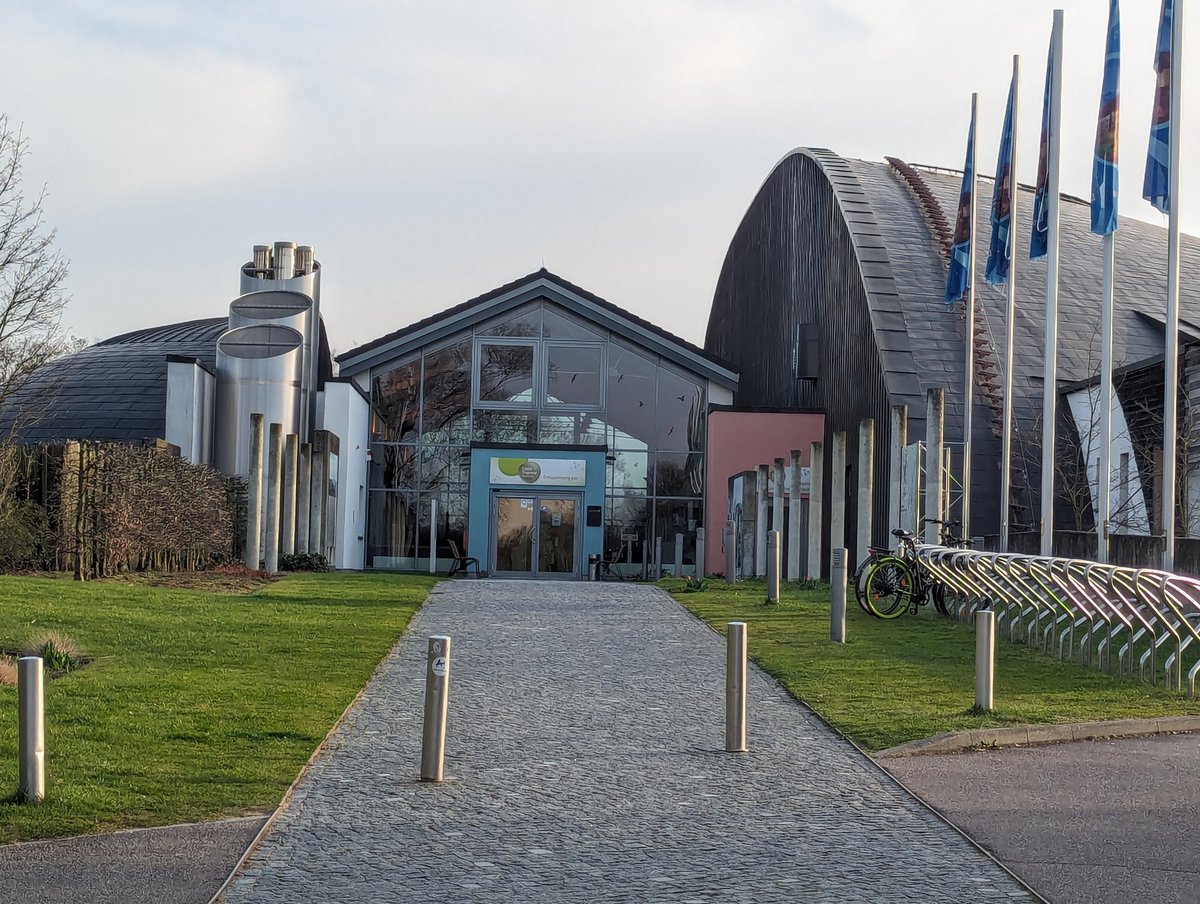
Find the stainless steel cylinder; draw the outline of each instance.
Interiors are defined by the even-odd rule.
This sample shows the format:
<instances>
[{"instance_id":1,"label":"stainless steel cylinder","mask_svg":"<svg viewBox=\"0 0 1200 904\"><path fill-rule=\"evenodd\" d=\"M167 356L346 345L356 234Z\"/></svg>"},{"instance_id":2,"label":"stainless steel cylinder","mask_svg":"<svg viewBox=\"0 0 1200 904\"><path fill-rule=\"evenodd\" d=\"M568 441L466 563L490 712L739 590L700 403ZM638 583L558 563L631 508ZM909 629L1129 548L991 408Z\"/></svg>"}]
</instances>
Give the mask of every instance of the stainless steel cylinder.
<instances>
[{"instance_id":1,"label":"stainless steel cylinder","mask_svg":"<svg viewBox=\"0 0 1200 904\"><path fill-rule=\"evenodd\" d=\"M272 267L271 254L271 246L267 245L255 245L253 248L253 254L252 267L256 275L260 278L268 278Z\"/></svg>"},{"instance_id":2,"label":"stainless steel cylinder","mask_svg":"<svg viewBox=\"0 0 1200 904\"><path fill-rule=\"evenodd\" d=\"M848 550L840 547L832 550L831 563L831 596L830 639L836 643L845 643L846 637L847 573Z\"/></svg>"},{"instance_id":3,"label":"stainless steel cylinder","mask_svg":"<svg viewBox=\"0 0 1200 904\"><path fill-rule=\"evenodd\" d=\"M264 437L263 414L253 412L249 417L249 434L250 440L247 493L246 533L244 552L244 563L249 569L256 570L260 567L263 499L262 500L263 480Z\"/></svg>"},{"instance_id":4,"label":"stainless steel cylinder","mask_svg":"<svg viewBox=\"0 0 1200 904\"><path fill-rule=\"evenodd\" d=\"M727 627L726 710L726 729L725 748L727 752L747 752L746 706L747 688L747 626L745 622L728 622Z\"/></svg>"},{"instance_id":5,"label":"stainless steel cylinder","mask_svg":"<svg viewBox=\"0 0 1200 904\"><path fill-rule=\"evenodd\" d=\"M781 533L776 530L770 530L767 535L767 603L778 603L780 592L781 556Z\"/></svg>"},{"instance_id":6,"label":"stainless steel cylinder","mask_svg":"<svg viewBox=\"0 0 1200 904\"><path fill-rule=\"evenodd\" d=\"M432 636L428 638L426 680L424 708L422 746L421 781L442 782L444 777L444 753L448 707L448 694L450 671L451 638L447 636Z\"/></svg>"},{"instance_id":7,"label":"stainless steel cylinder","mask_svg":"<svg viewBox=\"0 0 1200 904\"><path fill-rule=\"evenodd\" d=\"M727 585L735 585L737 581L737 553L736 544L737 540L736 525L735 520L726 520L723 537L725 553L725 581Z\"/></svg>"},{"instance_id":8,"label":"stainless steel cylinder","mask_svg":"<svg viewBox=\"0 0 1200 904\"><path fill-rule=\"evenodd\" d=\"M282 486L282 429L278 423L270 423L269 428L265 519L264 568L268 573L275 574L279 569L280 529Z\"/></svg>"},{"instance_id":9,"label":"stainless steel cylinder","mask_svg":"<svg viewBox=\"0 0 1200 904\"><path fill-rule=\"evenodd\" d=\"M988 609L983 609L976 612L975 708L980 711L989 711L994 709L995 634L995 611Z\"/></svg>"},{"instance_id":10,"label":"stainless steel cylinder","mask_svg":"<svg viewBox=\"0 0 1200 904\"><path fill-rule=\"evenodd\" d=\"M279 280L291 279L296 273L295 261L296 257L296 244L292 242L278 242L274 242L274 279Z\"/></svg>"},{"instance_id":11,"label":"stainless steel cylinder","mask_svg":"<svg viewBox=\"0 0 1200 904\"><path fill-rule=\"evenodd\" d=\"M296 250L295 271L295 275L307 275L312 273L315 259L315 255L314 248L309 245L299 245Z\"/></svg>"},{"instance_id":12,"label":"stainless steel cylinder","mask_svg":"<svg viewBox=\"0 0 1200 904\"><path fill-rule=\"evenodd\" d=\"M42 657L29 656L18 659L18 724L19 772L18 796L22 801L33 802L42 800L45 794L44 685L44 670Z\"/></svg>"}]
</instances>

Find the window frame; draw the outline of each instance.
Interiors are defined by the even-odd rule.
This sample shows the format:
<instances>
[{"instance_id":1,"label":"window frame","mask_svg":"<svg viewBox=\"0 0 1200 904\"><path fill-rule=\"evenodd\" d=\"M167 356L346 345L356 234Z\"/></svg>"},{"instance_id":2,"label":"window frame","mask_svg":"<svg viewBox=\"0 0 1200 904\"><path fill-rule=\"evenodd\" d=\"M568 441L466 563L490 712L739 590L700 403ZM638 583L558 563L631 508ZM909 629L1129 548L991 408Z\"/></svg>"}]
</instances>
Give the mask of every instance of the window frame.
<instances>
[{"instance_id":1,"label":"window frame","mask_svg":"<svg viewBox=\"0 0 1200 904\"><path fill-rule=\"evenodd\" d=\"M542 369L541 340L537 338L493 336L475 336L473 342L472 385L472 403L475 408L484 409L512 411L535 412L539 409L539 373ZM485 346L523 347L532 349L533 355L531 370L530 402L483 400L480 395L483 358L483 350Z\"/></svg>"},{"instance_id":2,"label":"window frame","mask_svg":"<svg viewBox=\"0 0 1200 904\"><path fill-rule=\"evenodd\" d=\"M541 381L540 391L541 395L541 409L551 411L601 412L606 410L606 397L608 377L607 362L607 341L592 341L543 339ZM598 392L598 401L594 404L585 404L557 401L551 402L549 388L549 368L551 348L556 349L596 349L599 355L597 376Z\"/></svg>"}]
</instances>

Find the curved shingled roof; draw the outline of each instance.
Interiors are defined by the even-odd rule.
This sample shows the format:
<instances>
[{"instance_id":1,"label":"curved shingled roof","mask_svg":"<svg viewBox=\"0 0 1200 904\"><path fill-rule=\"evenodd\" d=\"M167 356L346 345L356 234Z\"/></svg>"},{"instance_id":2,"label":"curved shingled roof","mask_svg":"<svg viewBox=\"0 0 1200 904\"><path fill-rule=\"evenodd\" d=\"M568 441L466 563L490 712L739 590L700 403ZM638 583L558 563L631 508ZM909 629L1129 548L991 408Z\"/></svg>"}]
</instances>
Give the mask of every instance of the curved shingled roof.
<instances>
[{"instance_id":1,"label":"curved shingled roof","mask_svg":"<svg viewBox=\"0 0 1200 904\"><path fill-rule=\"evenodd\" d=\"M34 443L81 439L133 442L158 438L164 436L168 356L195 358L212 371L215 367L216 339L229 328L227 316L190 321L131 332L105 340L66 357L51 362L39 370L0 413L0 436L12 429L14 418L21 418L16 433L21 442Z\"/></svg>"}]
</instances>

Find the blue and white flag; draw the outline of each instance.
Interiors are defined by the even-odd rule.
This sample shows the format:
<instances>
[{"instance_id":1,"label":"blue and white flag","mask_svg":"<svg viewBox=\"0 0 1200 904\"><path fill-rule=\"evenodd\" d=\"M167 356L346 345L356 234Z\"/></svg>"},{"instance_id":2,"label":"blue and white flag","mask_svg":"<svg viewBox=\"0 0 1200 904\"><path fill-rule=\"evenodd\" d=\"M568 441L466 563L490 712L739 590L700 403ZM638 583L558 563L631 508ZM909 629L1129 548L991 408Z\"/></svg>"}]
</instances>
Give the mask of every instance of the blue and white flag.
<instances>
[{"instance_id":1,"label":"blue and white flag","mask_svg":"<svg viewBox=\"0 0 1200 904\"><path fill-rule=\"evenodd\" d=\"M985 274L986 281L991 284L1003 284L1008 278L1012 253L1010 237L1012 212L1013 116L1017 83L1015 73L1010 87L996 170L991 209L991 239Z\"/></svg>"},{"instance_id":2,"label":"blue and white flag","mask_svg":"<svg viewBox=\"0 0 1200 904\"><path fill-rule=\"evenodd\" d=\"M1049 227L1049 171L1048 167L1049 149L1054 50L1052 38L1048 59L1044 93L1039 152L1038 169L1033 207L1033 218L1030 242L1030 259L1040 259L1048 254Z\"/></svg>"},{"instance_id":3,"label":"blue and white flag","mask_svg":"<svg viewBox=\"0 0 1200 904\"><path fill-rule=\"evenodd\" d=\"M1120 39L1119 0L1111 0L1110 7L1107 45L1102 89L1096 136L1093 169L1091 203L1091 232L1102 235L1113 233L1119 228L1117 216L1118 196L1118 144L1119 122Z\"/></svg>"},{"instance_id":4,"label":"blue and white flag","mask_svg":"<svg viewBox=\"0 0 1200 904\"><path fill-rule=\"evenodd\" d=\"M1169 214L1171 205L1170 190L1170 150L1172 91L1177 89L1171 82L1174 0L1163 0L1155 63L1157 81L1143 191L1143 197L1164 214Z\"/></svg>"},{"instance_id":5,"label":"blue and white flag","mask_svg":"<svg viewBox=\"0 0 1200 904\"><path fill-rule=\"evenodd\" d=\"M970 278L970 260L973 237L972 206L973 202L974 178L975 113L972 109L966 155L955 229L953 238L944 301L948 304L953 304L964 297L968 289Z\"/></svg>"}]
</instances>

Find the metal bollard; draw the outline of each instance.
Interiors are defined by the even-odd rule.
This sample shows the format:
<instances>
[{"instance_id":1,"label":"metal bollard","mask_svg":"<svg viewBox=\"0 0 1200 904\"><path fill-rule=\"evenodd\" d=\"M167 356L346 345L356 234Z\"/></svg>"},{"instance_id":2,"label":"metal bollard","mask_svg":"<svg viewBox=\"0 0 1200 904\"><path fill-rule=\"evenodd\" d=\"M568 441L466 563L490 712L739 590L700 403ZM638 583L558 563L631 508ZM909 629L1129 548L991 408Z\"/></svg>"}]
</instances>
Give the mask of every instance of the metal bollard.
<instances>
[{"instance_id":1,"label":"metal bollard","mask_svg":"<svg viewBox=\"0 0 1200 904\"><path fill-rule=\"evenodd\" d=\"M983 609L976 612L976 639L975 708L980 711L991 711L994 707L995 637L995 611L988 609Z\"/></svg>"},{"instance_id":2,"label":"metal bollard","mask_svg":"<svg viewBox=\"0 0 1200 904\"><path fill-rule=\"evenodd\" d=\"M421 781L443 782L444 751L448 706L448 689L450 673L450 656L451 638L447 636L430 636L428 640L426 681L422 746Z\"/></svg>"},{"instance_id":3,"label":"metal bollard","mask_svg":"<svg viewBox=\"0 0 1200 904\"><path fill-rule=\"evenodd\" d=\"M830 639L836 643L845 643L846 637L847 572L847 548L841 547L832 550L831 561L831 598Z\"/></svg>"},{"instance_id":4,"label":"metal bollard","mask_svg":"<svg viewBox=\"0 0 1200 904\"><path fill-rule=\"evenodd\" d=\"M736 544L737 540L736 527L736 522L732 520L727 520L724 529L723 539L725 550L725 581L727 585L735 585L737 581L737 553Z\"/></svg>"},{"instance_id":5,"label":"metal bollard","mask_svg":"<svg viewBox=\"0 0 1200 904\"><path fill-rule=\"evenodd\" d=\"M18 794L21 801L32 802L43 800L45 792L44 699L44 671L42 657L29 656L18 659L19 761L19 777Z\"/></svg>"},{"instance_id":6,"label":"metal bollard","mask_svg":"<svg viewBox=\"0 0 1200 904\"><path fill-rule=\"evenodd\" d=\"M745 622L728 622L727 628L726 713L726 741L725 748L727 752L747 752L746 713L747 671L747 626Z\"/></svg>"},{"instance_id":7,"label":"metal bollard","mask_svg":"<svg viewBox=\"0 0 1200 904\"><path fill-rule=\"evenodd\" d=\"M779 599L780 589L781 555L781 536L779 531L772 530L767 533L767 603L777 603Z\"/></svg>"}]
</instances>

